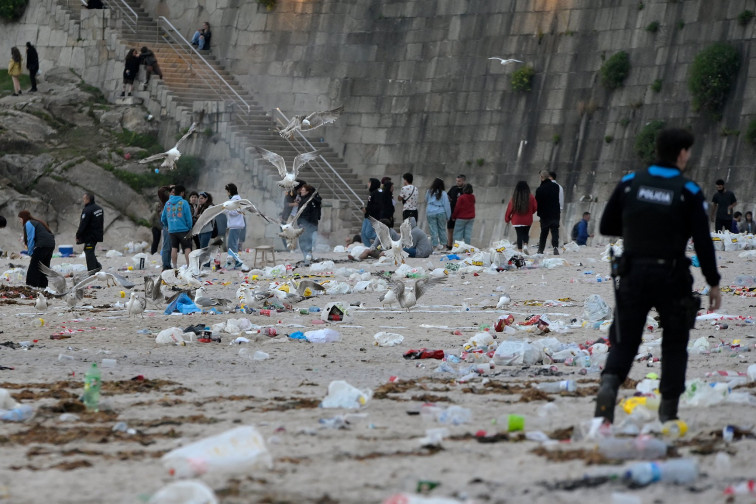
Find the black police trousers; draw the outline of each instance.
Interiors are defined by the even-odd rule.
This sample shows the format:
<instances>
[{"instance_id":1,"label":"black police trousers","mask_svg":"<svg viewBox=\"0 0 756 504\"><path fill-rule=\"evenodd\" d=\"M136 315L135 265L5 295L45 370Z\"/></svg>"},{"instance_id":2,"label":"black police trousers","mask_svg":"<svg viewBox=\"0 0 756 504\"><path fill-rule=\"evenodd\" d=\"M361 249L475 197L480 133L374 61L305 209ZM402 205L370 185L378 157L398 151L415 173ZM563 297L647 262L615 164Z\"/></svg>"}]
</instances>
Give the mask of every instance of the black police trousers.
<instances>
[{"instance_id":1,"label":"black police trousers","mask_svg":"<svg viewBox=\"0 0 756 504\"><path fill-rule=\"evenodd\" d=\"M689 328L684 300L691 296L693 279L688 269L689 260L682 258L675 264L653 264L638 262L630 262L628 269L621 277L618 289L613 323L609 335L611 345L603 374L617 375L622 383L627 377L640 346L648 312L654 306L659 314L662 328L660 391L663 399L677 399L685 391L685 377L688 357L687 350Z\"/></svg>"}]
</instances>

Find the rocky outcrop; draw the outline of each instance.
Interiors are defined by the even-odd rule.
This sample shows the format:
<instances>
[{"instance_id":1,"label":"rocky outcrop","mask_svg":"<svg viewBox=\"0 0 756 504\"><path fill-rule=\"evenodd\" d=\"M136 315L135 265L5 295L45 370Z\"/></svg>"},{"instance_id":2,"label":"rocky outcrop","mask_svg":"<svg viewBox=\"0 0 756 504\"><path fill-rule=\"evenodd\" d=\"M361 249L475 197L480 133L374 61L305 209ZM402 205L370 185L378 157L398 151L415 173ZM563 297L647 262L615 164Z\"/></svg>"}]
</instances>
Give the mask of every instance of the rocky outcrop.
<instances>
[{"instance_id":1,"label":"rocky outcrop","mask_svg":"<svg viewBox=\"0 0 756 504\"><path fill-rule=\"evenodd\" d=\"M105 246L118 248L131 240L150 240L151 232L142 224L149 219L156 189L145 189L142 194L112 172L117 169L127 173L143 173L150 168L125 159L125 152L116 135L124 129L144 134L157 135L157 125L145 120L146 110L133 104L111 105L103 103L98 91L83 85L81 80L68 69L55 69L46 74L46 83L55 82L55 87L47 92L0 99L0 194L0 214L6 217L11 233L0 233L0 249L16 250L20 248L11 231L22 231L16 215L24 208L48 223L56 235L58 243L73 243L81 212L83 194L91 191L105 211ZM143 148L125 149L136 156Z\"/></svg>"}]
</instances>

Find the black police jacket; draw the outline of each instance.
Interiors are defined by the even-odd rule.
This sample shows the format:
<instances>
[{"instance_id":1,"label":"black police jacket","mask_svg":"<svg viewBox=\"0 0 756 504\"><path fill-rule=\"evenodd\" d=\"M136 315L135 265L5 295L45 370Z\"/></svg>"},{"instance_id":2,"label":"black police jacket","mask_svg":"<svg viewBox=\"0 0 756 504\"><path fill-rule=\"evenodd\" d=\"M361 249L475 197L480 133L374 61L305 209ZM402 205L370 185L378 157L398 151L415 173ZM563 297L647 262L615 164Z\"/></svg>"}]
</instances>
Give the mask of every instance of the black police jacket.
<instances>
[{"instance_id":1,"label":"black police jacket","mask_svg":"<svg viewBox=\"0 0 756 504\"><path fill-rule=\"evenodd\" d=\"M78 243L94 243L103 241L104 218L103 209L98 205L93 202L89 202L84 208L82 212L79 227L76 233L76 239Z\"/></svg>"},{"instance_id":2,"label":"black police jacket","mask_svg":"<svg viewBox=\"0 0 756 504\"><path fill-rule=\"evenodd\" d=\"M705 208L706 202L702 191L696 183L683 176L677 167L657 165L626 175L616 187L606 206L600 222L600 232L605 235L623 237L624 254L630 258L636 257L670 259L680 258L685 255L688 239L692 237L702 271L709 285L718 286L720 277L717 271L713 244L710 236L708 220Z\"/></svg>"}]
</instances>

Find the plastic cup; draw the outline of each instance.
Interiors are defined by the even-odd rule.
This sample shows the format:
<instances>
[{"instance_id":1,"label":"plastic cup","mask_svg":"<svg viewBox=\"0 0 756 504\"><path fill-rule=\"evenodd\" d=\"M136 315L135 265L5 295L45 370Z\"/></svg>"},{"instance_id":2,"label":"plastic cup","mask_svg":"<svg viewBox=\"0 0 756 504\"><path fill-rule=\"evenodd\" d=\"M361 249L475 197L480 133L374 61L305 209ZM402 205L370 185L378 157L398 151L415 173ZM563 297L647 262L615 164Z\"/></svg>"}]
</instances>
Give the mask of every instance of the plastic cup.
<instances>
[{"instance_id":1,"label":"plastic cup","mask_svg":"<svg viewBox=\"0 0 756 504\"><path fill-rule=\"evenodd\" d=\"M524 429L525 421L524 417L520 415L512 414L506 414L508 415L503 415L497 420L497 424L500 430L504 432L512 432L521 431Z\"/></svg>"}]
</instances>

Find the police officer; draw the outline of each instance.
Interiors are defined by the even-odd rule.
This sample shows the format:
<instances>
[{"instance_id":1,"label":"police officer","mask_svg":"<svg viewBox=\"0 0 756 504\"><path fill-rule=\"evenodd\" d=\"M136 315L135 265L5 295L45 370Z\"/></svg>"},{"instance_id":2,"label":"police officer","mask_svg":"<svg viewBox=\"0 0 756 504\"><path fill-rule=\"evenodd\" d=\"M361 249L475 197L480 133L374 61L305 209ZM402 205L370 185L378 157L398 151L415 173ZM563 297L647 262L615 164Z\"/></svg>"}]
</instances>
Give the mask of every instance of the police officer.
<instances>
[{"instance_id":1,"label":"police officer","mask_svg":"<svg viewBox=\"0 0 756 504\"><path fill-rule=\"evenodd\" d=\"M600 224L600 232L605 235L624 237L624 252L622 258L613 265L620 278L616 293L615 319L610 329L611 346L602 376L594 415L612 423L618 390L627 377L640 344L647 314L652 307L656 308L663 326L659 418L663 422L677 418L679 396L684 392L690 317L697 307L691 298L693 280L688 268L690 262L685 255L687 242L692 236L703 274L709 286L709 310L717 310L722 302L713 244L710 237L703 193L697 184L683 176L694 140L692 134L683 129L668 129L660 132L656 142L657 162L648 168L622 177L606 206Z\"/></svg>"},{"instance_id":2,"label":"police officer","mask_svg":"<svg viewBox=\"0 0 756 504\"><path fill-rule=\"evenodd\" d=\"M97 243L103 241L104 216L102 208L96 204L94 195L90 193L85 193L82 198L84 205L82 212L78 229L76 233L76 243L79 244L83 243L87 266L87 271L101 271L101 265L97 260L95 256L95 248Z\"/></svg>"}]
</instances>

